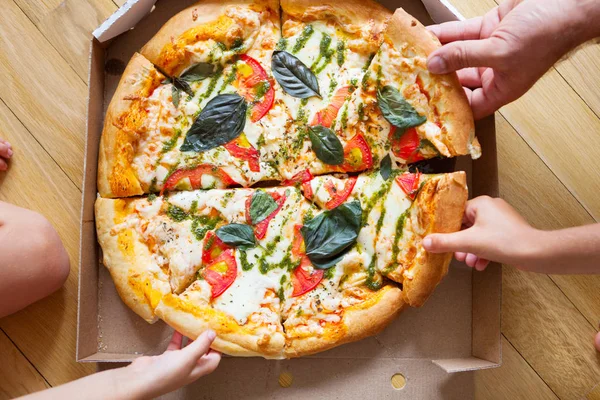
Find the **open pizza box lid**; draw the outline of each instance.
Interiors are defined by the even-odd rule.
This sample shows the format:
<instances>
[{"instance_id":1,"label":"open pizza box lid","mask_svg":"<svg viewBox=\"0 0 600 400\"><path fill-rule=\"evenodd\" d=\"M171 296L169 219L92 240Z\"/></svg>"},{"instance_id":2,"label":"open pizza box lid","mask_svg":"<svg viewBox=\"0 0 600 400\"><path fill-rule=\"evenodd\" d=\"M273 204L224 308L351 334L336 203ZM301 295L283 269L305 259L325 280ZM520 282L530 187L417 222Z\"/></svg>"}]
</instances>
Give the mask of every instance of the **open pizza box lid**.
<instances>
[{"instance_id":1,"label":"open pizza box lid","mask_svg":"<svg viewBox=\"0 0 600 400\"><path fill-rule=\"evenodd\" d=\"M466 371L497 367L501 364L500 310L501 306L501 267L493 264L483 272L476 272L454 261L448 275L421 309L406 309L399 318L378 335L312 356L299 359L274 361L257 358L224 357L219 368L212 374L166 397L172 398L230 398L234 396L248 398L357 398L361 397L413 399L418 398L472 398L474 389L473 374ZM99 369L111 368L121 362L128 362L143 354L154 355L164 351L172 333L172 329L161 321L151 326L136 315L120 300L107 270L101 265L101 253L95 236L94 203L97 195L96 180L99 141L105 112L125 66L135 51L142 47L171 16L196 1L130 0L94 32L90 55L89 95L81 235L77 360L81 362L100 362ZM490 117L477 123L477 134L482 145L483 156L475 162L464 156L456 160L455 169L467 171L471 196L486 194L497 197L498 187L494 118ZM391 10L402 7L425 24L461 19L460 15L446 0L380 0Z\"/></svg>"}]
</instances>

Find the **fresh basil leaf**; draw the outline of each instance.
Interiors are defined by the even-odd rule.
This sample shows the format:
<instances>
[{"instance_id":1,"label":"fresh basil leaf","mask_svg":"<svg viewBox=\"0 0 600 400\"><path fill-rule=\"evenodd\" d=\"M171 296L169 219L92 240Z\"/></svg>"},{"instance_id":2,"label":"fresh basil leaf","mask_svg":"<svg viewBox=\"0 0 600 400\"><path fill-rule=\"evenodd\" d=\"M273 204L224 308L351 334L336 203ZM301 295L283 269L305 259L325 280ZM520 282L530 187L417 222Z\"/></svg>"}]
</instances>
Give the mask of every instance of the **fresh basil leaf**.
<instances>
[{"instance_id":1,"label":"fresh basil leaf","mask_svg":"<svg viewBox=\"0 0 600 400\"><path fill-rule=\"evenodd\" d=\"M247 104L243 98L237 94L221 94L209 101L204 108L187 133L184 142L181 147L181 151L190 151L203 152L217 147L227 143L236 138L240 135L244 128L246 120Z\"/></svg>"},{"instance_id":2,"label":"fresh basil leaf","mask_svg":"<svg viewBox=\"0 0 600 400\"><path fill-rule=\"evenodd\" d=\"M223 226L216 230L216 234L225 244L246 250L256 246L256 240L253 229L248 225L244 224L232 223L227 225Z\"/></svg>"},{"instance_id":3,"label":"fresh basil leaf","mask_svg":"<svg viewBox=\"0 0 600 400\"><path fill-rule=\"evenodd\" d=\"M388 180L391 174L392 164L392 162L389 154L387 154L382 160L380 164L380 173L381 175L384 180Z\"/></svg>"},{"instance_id":4,"label":"fresh basil leaf","mask_svg":"<svg viewBox=\"0 0 600 400\"><path fill-rule=\"evenodd\" d=\"M344 150L341 142L337 136L332 130L321 125L317 125L308 127L309 138L312 144L312 147L318 158L323 162L330 165L339 165L343 163L344 159Z\"/></svg>"},{"instance_id":5,"label":"fresh basil leaf","mask_svg":"<svg viewBox=\"0 0 600 400\"><path fill-rule=\"evenodd\" d=\"M207 78L211 76L215 73L215 66L212 64L204 62L200 62L191 66L186 69L180 74L179 79L189 83L199 81Z\"/></svg>"},{"instance_id":6,"label":"fresh basil leaf","mask_svg":"<svg viewBox=\"0 0 600 400\"><path fill-rule=\"evenodd\" d=\"M278 206L274 199L267 193L261 190L257 190L253 195L251 199L250 210L250 219L254 225L264 220L272 213L276 210Z\"/></svg>"},{"instance_id":7,"label":"fresh basil leaf","mask_svg":"<svg viewBox=\"0 0 600 400\"><path fill-rule=\"evenodd\" d=\"M393 87L388 85L377 91L377 97L378 105L385 119L391 124L403 130L423 124L428 119L424 116L420 116L417 112L406 100L398 90Z\"/></svg>"},{"instance_id":8,"label":"fresh basil leaf","mask_svg":"<svg viewBox=\"0 0 600 400\"><path fill-rule=\"evenodd\" d=\"M272 72L277 81L288 94L294 97L301 98L307 98L315 96L321 97L317 78L309 68L297 58L291 54L285 51L274 51L272 58Z\"/></svg>"},{"instance_id":9,"label":"fresh basil leaf","mask_svg":"<svg viewBox=\"0 0 600 400\"><path fill-rule=\"evenodd\" d=\"M185 92L186 93L191 96L194 96L194 93L189 83L181 79L176 77L172 77L172 82L175 87L180 90Z\"/></svg>"},{"instance_id":10,"label":"fresh basil leaf","mask_svg":"<svg viewBox=\"0 0 600 400\"><path fill-rule=\"evenodd\" d=\"M172 88L172 102L176 109L179 105L180 97L180 93L178 89L173 85Z\"/></svg>"},{"instance_id":11,"label":"fresh basil leaf","mask_svg":"<svg viewBox=\"0 0 600 400\"><path fill-rule=\"evenodd\" d=\"M361 227L362 215L362 208L359 201L354 201L345 203L331 210L323 212L316 217L305 223L301 230L305 243L306 253L315 268L327 269L339 261L356 242Z\"/></svg>"}]
</instances>

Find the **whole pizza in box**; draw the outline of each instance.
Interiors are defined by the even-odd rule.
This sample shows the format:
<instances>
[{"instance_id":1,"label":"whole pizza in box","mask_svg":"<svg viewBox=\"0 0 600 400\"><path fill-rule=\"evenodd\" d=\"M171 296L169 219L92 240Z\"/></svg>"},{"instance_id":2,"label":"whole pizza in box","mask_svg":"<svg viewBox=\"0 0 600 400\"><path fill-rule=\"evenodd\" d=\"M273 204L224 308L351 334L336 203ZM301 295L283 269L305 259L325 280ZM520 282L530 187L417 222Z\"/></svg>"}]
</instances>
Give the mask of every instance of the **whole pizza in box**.
<instances>
[{"instance_id":1,"label":"whole pizza in box","mask_svg":"<svg viewBox=\"0 0 600 400\"><path fill-rule=\"evenodd\" d=\"M432 158L480 154L469 104L455 74L431 75L426 68L426 56L441 44L415 19L400 9L393 14L372 0L237 1L203 1L176 14L130 61L108 108L100 145L96 226L104 261L125 304L150 323L160 319L193 339L209 328L218 332L213 348L230 355L287 358L312 354L380 332L407 306L420 307L447 272L451 254L428 254L420 243L427 234L460 230L467 193L465 173L423 174L413 163Z\"/></svg>"}]
</instances>

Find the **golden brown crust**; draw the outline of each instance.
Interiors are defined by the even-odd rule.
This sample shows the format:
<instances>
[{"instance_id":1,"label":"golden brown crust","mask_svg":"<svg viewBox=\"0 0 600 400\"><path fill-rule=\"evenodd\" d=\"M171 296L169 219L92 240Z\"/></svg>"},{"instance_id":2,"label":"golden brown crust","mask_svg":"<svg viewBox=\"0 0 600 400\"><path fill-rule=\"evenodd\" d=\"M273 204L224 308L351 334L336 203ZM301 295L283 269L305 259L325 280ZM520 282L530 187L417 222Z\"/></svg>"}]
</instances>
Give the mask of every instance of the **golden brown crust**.
<instances>
[{"instance_id":1,"label":"golden brown crust","mask_svg":"<svg viewBox=\"0 0 600 400\"><path fill-rule=\"evenodd\" d=\"M163 297L156 309L156 314L172 327L186 336L194 339L208 329L214 330L217 334L217 338L211 347L215 350L234 356L246 357L255 356L277 359L284 358L282 353L285 340L283 334L278 332L261 333L254 331L247 327L238 325L231 317L210 307L192 303L179 296L169 294Z\"/></svg>"},{"instance_id":2,"label":"golden brown crust","mask_svg":"<svg viewBox=\"0 0 600 400\"><path fill-rule=\"evenodd\" d=\"M287 16L306 22L317 20L330 19L335 21L343 27L348 27L350 32L354 32L372 21L376 22L376 32L382 32L385 27L385 23L392 14L388 9L376 2L371 0L349 0L345 1L319 0L282 0L280 4L282 9Z\"/></svg>"},{"instance_id":3,"label":"golden brown crust","mask_svg":"<svg viewBox=\"0 0 600 400\"><path fill-rule=\"evenodd\" d=\"M298 338L287 338L285 353L286 358L293 358L300 357L321 352L346 343L357 341L380 332L396 318L405 306L401 290L397 286L385 285L370 298L363 302L345 309L340 322L326 326L324 334Z\"/></svg>"},{"instance_id":4,"label":"golden brown crust","mask_svg":"<svg viewBox=\"0 0 600 400\"><path fill-rule=\"evenodd\" d=\"M412 241L416 247L416 255L410 267L402 271L403 298L412 307L421 307L442 279L447 273L449 264L452 257L452 253L436 254L426 252L422 246L422 239L430 233L449 233L458 231L461 225L468 194L466 183L466 176L464 172L456 172L450 174L440 175L428 181L420 191L411 209L410 219L406 223L412 225L415 236Z\"/></svg>"},{"instance_id":5,"label":"golden brown crust","mask_svg":"<svg viewBox=\"0 0 600 400\"><path fill-rule=\"evenodd\" d=\"M226 9L236 6L250 7L257 10L269 10L278 16L279 5L277 0L204 0L184 9L167 21L153 38L139 51L153 63L158 66L166 73L172 75L178 75L187 65L186 59L189 55L185 50L184 46L202 40L213 39L219 42L226 43L232 40L229 30L234 20L226 16Z\"/></svg>"},{"instance_id":6,"label":"golden brown crust","mask_svg":"<svg viewBox=\"0 0 600 400\"><path fill-rule=\"evenodd\" d=\"M474 158L478 158L480 154L479 144L475 136L474 122L471 107L455 72L442 75L429 74L435 91L440 93L431 99L437 107L444 126L448 129L443 139L449 151L452 156L470 154ZM408 45L415 54L426 59L430 54L441 46L436 36L430 32L414 17L399 8L395 12L385 34L392 40L396 49Z\"/></svg>"},{"instance_id":7,"label":"golden brown crust","mask_svg":"<svg viewBox=\"0 0 600 400\"><path fill-rule=\"evenodd\" d=\"M165 77L157 71L151 63L137 52L132 58L126 68L106 112L104 126L100 142L97 180L98 190L102 197L126 197L144 194L144 192L132 166L136 143L140 128L143 124L146 113L142 105L143 99L149 97L154 90Z\"/></svg>"},{"instance_id":8,"label":"golden brown crust","mask_svg":"<svg viewBox=\"0 0 600 400\"><path fill-rule=\"evenodd\" d=\"M130 228L117 233L112 229L121 222L124 216L128 214L129 201L98 198L95 204L96 227L98 239L103 252L103 263L110 273L118 293L125 304L149 323L153 323L157 320L154 309L162 296L170 291L170 286L166 280L161 280L149 272L149 265L155 264L146 246L140 243L138 235Z\"/></svg>"}]
</instances>

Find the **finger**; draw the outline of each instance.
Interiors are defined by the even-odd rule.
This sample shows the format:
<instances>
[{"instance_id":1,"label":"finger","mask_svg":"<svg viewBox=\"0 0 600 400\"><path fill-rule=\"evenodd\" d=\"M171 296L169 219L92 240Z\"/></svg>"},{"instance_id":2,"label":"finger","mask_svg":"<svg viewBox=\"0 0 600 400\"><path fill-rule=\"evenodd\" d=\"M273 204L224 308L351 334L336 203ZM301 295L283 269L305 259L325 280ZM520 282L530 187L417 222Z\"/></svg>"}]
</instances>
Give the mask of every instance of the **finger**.
<instances>
[{"instance_id":1,"label":"finger","mask_svg":"<svg viewBox=\"0 0 600 400\"><path fill-rule=\"evenodd\" d=\"M475 264L475 269L478 271L483 271L488 266L489 262L490 261L482 258L479 258Z\"/></svg>"},{"instance_id":2,"label":"finger","mask_svg":"<svg viewBox=\"0 0 600 400\"><path fill-rule=\"evenodd\" d=\"M201 334L198 338L181 350L189 360L195 362L199 359L210 350L210 346L214 340L216 336L215 332L211 330L207 330Z\"/></svg>"},{"instance_id":3,"label":"finger","mask_svg":"<svg viewBox=\"0 0 600 400\"><path fill-rule=\"evenodd\" d=\"M428 26L427 29L429 30L437 36L441 43L446 43L454 41L458 41L479 39L483 19L481 16L463 21L456 21L446 22L441 24Z\"/></svg>"},{"instance_id":4,"label":"finger","mask_svg":"<svg viewBox=\"0 0 600 400\"><path fill-rule=\"evenodd\" d=\"M477 261L480 259L474 254L470 253L466 255L465 262L469 267L475 268Z\"/></svg>"},{"instance_id":5,"label":"finger","mask_svg":"<svg viewBox=\"0 0 600 400\"><path fill-rule=\"evenodd\" d=\"M455 259L460 262L464 262L466 257L467 253L463 252L455 252Z\"/></svg>"},{"instance_id":6,"label":"finger","mask_svg":"<svg viewBox=\"0 0 600 400\"><path fill-rule=\"evenodd\" d=\"M492 114L504 105L500 100L487 91L481 88L478 88L472 91L471 98L471 105L473 112L473 116L476 121Z\"/></svg>"},{"instance_id":7,"label":"finger","mask_svg":"<svg viewBox=\"0 0 600 400\"><path fill-rule=\"evenodd\" d=\"M599 350L600 352L600 332L598 332L595 337L594 344L595 342L595 346L598 352Z\"/></svg>"},{"instance_id":8,"label":"finger","mask_svg":"<svg viewBox=\"0 0 600 400\"><path fill-rule=\"evenodd\" d=\"M0 157L2 157L6 159L10 158L12 156L13 152L11 148L8 144L4 143L0 143Z\"/></svg>"},{"instance_id":9,"label":"finger","mask_svg":"<svg viewBox=\"0 0 600 400\"><path fill-rule=\"evenodd\" d=\"M1 157L0 160L0 171L6 171L8 168L8 166L6 162Z\"/></svg>"},{"instance_id":10,"label":"finger","mask_svg":"<svg viewBox=\"0 0 600 400\"><path fill-rule=\"evenodd\" d=\"M430 72L436 74L441 74L453 72L462 69L470 67L493 67L498 64L500 58L496 43L493 38L488 39L460 41L448 43L430 54L427 61L427 66Z\"/></svg>"},{"instance_id":11,"label":"finger","mask_svg":"<svg viewBox=\"0 0 600 400\"><path fill-rule=\"evenodd\" d=\"M465 211L463 218L463 224L472 226L476 221L478 213L481 208L492 204L495 201L492 197L484 195L485 196L479 196L466 202Z\"/></svg>"},{"instance_id":12,"label":"finger","mask_svg":"<svg viewBox=\"0 0 600 400\"><path fill-rule=\"evenodd\" d=\"M476 235L474 229L476 228L471 228L453 233L441 234L429 234L423 241L423 247L429 252L435 253L458 252L475 252L474 240Z\"/></svg>"},{"instance_id":13,"label":"finger","mask_svg":"<svg viewBox=\"0 0 600 400\"><path fill-rule=\"evenodd\" d=\"M167 351L177 350L181 349L182 345L183 335L177 331L174 331L172 338L167 348Z\"/></svg>"},{"instance_id":14,"label":"finger","mask_svg":"<svg viewBox=\"0 0 600 400\"><path fill-rule=\"evenodd\" d=\"M461 70L457 71L458 78L462 86L469 88L477 88L481 87L481 77L479 73L479 68L466 68Z\"/></svg>"},{"instance_id":15,"label":"finger","mask_svg":"<svg viewBox=\"0 0 600 400\"><path fill-rule=\"evenodd\" d=\"M216 369L220 362L221 358L221 354L215 351L211 351L201 358L190 374L190 379L195 380L202 376L212 373Z\"/></svg>"}]
</instances>

